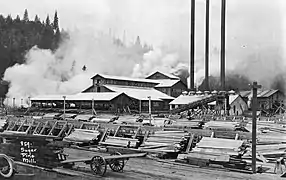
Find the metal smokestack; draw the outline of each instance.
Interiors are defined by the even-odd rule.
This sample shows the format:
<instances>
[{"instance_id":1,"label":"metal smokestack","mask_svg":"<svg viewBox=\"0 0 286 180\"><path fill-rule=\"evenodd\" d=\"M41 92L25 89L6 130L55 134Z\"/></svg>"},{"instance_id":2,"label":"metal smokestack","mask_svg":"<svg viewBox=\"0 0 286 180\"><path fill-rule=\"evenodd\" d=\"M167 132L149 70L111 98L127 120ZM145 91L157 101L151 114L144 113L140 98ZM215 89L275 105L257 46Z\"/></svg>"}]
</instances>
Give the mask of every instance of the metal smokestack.
<instances>
[{"instance_id":1,"label":"metal smokestack","mask_svg":"<svg viewBox=\"0 0 286 180\"><path fill-rule=\"evenodd\" d=\"M195 0L191 0L191 28L190 26L191 31L191 35L190 50L190 88L191 90L195 90L194 74L195 66L194 62L195 60Z\"/></svg>"},{"instance_id":2,"label":"metal smokestack","mask_svg":"<svg viewBox=\"0 0 286 180\"><path fill-rule=\"evenodd\" d=\"M209 0L206 0L206 22L205 27L206 25L205 34L205 90L209 90Z\"/></svg>"},{"instance_id":3,"label":"metal smokestack","mask_svg":"<svg viewBox=\"0 0 286 180\"><path fill-rule=\"evenodd\" d=\"M226 14L226 0L222 0L221 9L221 90L225 91L225 22L226 16L225 18Z\"/></svg>"}]
</instances>

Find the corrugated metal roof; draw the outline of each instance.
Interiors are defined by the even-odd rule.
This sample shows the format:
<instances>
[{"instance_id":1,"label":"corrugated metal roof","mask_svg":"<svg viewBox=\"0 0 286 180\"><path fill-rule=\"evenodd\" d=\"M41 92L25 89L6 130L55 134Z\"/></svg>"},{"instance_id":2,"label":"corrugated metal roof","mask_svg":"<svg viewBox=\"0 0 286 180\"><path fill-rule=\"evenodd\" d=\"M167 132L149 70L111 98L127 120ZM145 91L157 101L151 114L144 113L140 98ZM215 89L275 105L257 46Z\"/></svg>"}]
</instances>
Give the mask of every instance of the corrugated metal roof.
<instances>
[{"instance_id":1,"label":"corrugated metal roof","mask_svg":"<svg viewBox=\"0 0 286 180\"><path fill-rule=\"evenodd\" d=\"M157 71L155 72L154 72L147 76L146 78L148 78L156 73L159 73L164 75L172 79L181 79L179 77L174 75L170 73L160 72L162 71Z\"/></svg>"},{"instance_id":2,"label":"corrugated metal roof","mask_svg":"<svg viewBox=\"0 0 286 180\"><path fill-rule=\"evenodd\" d=\"M175 105L182 105L191 103L196 101L201 100L208 97L210 97L213 95L190 95L192 96L186 95L181 95L175 99L168 104Z\"/></svg>"},{"instance_id":3,"label":"corrugated metal roof","mask_svg":"<svg viewBox=\"0 0 286 180\"><path fill-rule=\"evenodd\" d=\"M160 80L155 80L161 84L159 84L154 87L171 87L180 81L181 80L175 80L168 79L164 79Z\"/></svg>"},{"instance_id":4,"label":"corrugated metal roof","mask_svg":"<svg viewBox=\"0 0 286 180\"><path fill-rule=\"evenodd\" d=\"M100 93L93 92L89 93L82 93L71 95L64 95L66 96L66 100L76 101L79 100L89 100L87 101L94 99L94 101L109 101L122 94L123 93L115 92L102 92ZM47 100L47 101L51 100L56 101L63 101L63 95L41 95L43 96L39 96L31 98L32 101L42 101Z\"/></svg>"},{"instance_id":5,"label":"corrugated metal roof","mask_svg":"<svg viewBox=\"0 0 286 180\"><path fill-rule=\"evenodd\" d=\"M148 96L151 96L151 100L155 100L160 101L163 99L170 99L170 100L174 99L174 98L163 93L153 88L132 87L128 86L107 85L106 85L103 85L107 88L111 90L111 91L124 93L130 97L140 100L148 100Z\"/></svg>"},{"instance_id":6,"label":"corrugated metal roof","mask_svg":"<svg viewBox=\"0 0 286 180\"><path fill-rule=\"evenodd\" d=\"M160 83L158 82L153 80L140 78L133 78L121 76L108 75L102 74L97 74L90 79L92 79L96 76L100 76L106 79L122 80L127 81L143 82L158 84Z\"/></svg>"},{"instance_id":7,"label":"corrugated metal roof","mask_svg":"<svg viewBox=\"0 0 286 180\"><path fill-rule=\"evenodd\" d=\"M257 95L258 98L266 98L271 96L280 90L275 90L269 89L271 90L258 90ZM251 98L252 96L252 91L244 91L240 92L240 94L242 97L246 97Z\"/></svg>"},{"instance_id":8,"label":"corrugated metal roof","mask_svg":"<svg viewBox=\"0 0 286 180\"><path fill-rule=\"evenodd\" d=\"M263 91L259 93L258 93L257 97L269 97L279 91L280 90L267 90Z\"/></svg>"}]
</instances>

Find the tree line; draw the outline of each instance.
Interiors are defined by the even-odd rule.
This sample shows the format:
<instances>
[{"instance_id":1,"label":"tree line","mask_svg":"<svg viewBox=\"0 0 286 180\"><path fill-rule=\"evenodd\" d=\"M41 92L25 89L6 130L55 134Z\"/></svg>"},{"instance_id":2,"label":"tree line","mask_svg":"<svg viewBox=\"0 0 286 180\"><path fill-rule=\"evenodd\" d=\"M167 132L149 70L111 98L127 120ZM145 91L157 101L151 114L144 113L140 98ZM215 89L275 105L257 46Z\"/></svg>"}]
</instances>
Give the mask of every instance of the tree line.
<instances>
[{"instance_id":1,"label":"tree line","mask_svg":"<svg viewBox=\"0 0 286 180\"><path fill-rule=\"evenodd\" d=\"M13 19L11 15L4 16L0 14L0 83L0 97L4 97L8 89L8 84L2 80L6 69L16 64L17 63L21 64L25 62L25 57L26 52L36 45L42 49L49 49L53 51L56 50L60 42L64 35L68 35L62 30L60 30L59 23L59 18L56 10L52 19L48 14L45 20L41 20L38 15L31 19L26 8L22 17L18 15Z\"/></svg>"}]
</instances>

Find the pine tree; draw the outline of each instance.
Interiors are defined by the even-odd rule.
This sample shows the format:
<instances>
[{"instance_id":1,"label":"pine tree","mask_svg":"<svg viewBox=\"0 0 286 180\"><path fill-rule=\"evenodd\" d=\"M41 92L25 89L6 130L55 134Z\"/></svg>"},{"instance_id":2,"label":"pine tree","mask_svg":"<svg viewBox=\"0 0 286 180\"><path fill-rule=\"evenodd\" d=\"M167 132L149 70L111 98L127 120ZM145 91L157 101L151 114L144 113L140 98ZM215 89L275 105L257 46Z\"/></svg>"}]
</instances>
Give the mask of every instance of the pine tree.
<instances>
[{"instance_id":1,"label":"pine tree","mask_svg":"<svg viewBox=\"0 0 286 180\"><path fill-rule=\"evenodd\" d=\"M34 21L36 22L40 22L40 20L38 16L39 15L36 15Z\"/></svg>"},{"instance_id":2,"label":"pine tree","mask_svg":"<svg viewBox=\"0 0 286 180\"><path fill-rule=\"evenodd\" d=\"M141 43L140 38L138 35L135 43L135 45L140 45L141 47Z\"/></svg>"},{"instance_id":3,"label":"pine tree","mask_svg":"<svg viewBox=\"0 0 286 180\"><path fill-rule=\"evenodd\" d=\"M53 24L53 29L55 30L59 29L58 19L57 12L56 10L55 12Z\"/></svg>"},{"instance_id":4,"label":"pine tree","mask_svg":"<svg viewBox=\"0 0 286 180\"><path fill-rule=\"evenodd\" d=\"M24 14L23 19L25 22L29 21L28 12L26 8Z\"/></svg>"},{"instance_id":5,"label":"pine tree","mask_svg":"<svg viewBox=\"0 0 286 180\"><path fill-rule=\"evenodd\" d=\"M48 16L47 14L46 23L45 21L46 26L49 26L50 24L49 14Z\"/></svg>"},{"instance_id":6,"label":"pine tree","mask_svg":"<svg viewBox=\"0 0 286 180\"><path fill-rule=\"evenodd\" d=\"M16 22L20 22L21 20L20 21L20 17L21 16L17 15L15 21Z\"/></svg>"}]
</instances>

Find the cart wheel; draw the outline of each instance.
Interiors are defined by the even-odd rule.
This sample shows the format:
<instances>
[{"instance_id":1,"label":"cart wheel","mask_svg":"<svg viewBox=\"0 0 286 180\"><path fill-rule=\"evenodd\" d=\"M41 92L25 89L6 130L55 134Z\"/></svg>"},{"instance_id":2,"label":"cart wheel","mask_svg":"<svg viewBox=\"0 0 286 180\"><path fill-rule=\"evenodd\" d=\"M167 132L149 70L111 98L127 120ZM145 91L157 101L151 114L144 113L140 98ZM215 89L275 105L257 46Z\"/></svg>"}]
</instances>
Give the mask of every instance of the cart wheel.
<instances>
[{"instance_id":1,"label":"cart wheel","mask_svg":"<svg viewBox=\"0 0 286 180\"><path fill-rule=\"evenodd\" d=\"M14 169L14 161L8 157L8 156L4 154L0 154L0 177L9 178L13 176L15 172Z\"/></svg>"},{"instance_id":2,"label":"cart wheel","mask_svg":"<svg viewBox=\"0 0 286 180\"><path fill-rule=\"evenodd\" d=\"M111 159L109 162L109 166L114 172L118 172L123 171L123 169L125 165L124 159ZM121 153L117 152L113 153L110 155L121 155Z\"/></svg>"},{"instance_id":3,"label":"cart wheel","mask_svg":"<svg viewBox=\"0 0 286 180\"><path fill-rule=\"evenodd\" d=\"M94 156L91 161L90 166L91 170L96 174L101 176L105 176L104 175L106 171L107 165L105 159L101 156Z\"/></svg>"}]
</instances>

